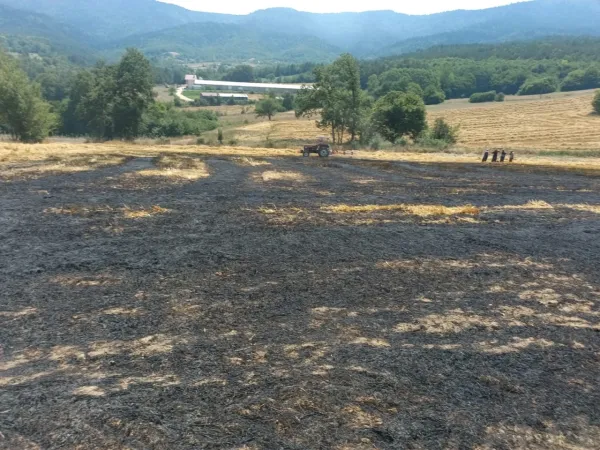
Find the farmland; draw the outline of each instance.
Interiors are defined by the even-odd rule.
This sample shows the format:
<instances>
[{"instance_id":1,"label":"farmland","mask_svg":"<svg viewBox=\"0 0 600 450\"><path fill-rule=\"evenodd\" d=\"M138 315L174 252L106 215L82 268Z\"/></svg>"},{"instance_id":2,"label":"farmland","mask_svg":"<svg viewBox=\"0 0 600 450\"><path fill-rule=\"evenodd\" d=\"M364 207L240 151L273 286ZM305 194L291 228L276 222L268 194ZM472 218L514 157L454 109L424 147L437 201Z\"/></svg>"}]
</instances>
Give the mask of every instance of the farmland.
<instances>
[{"instance_id":1,"label":"farmland","mask_svg":"<svg viewBox=\"0 0 600 450\"><path fill-rule=\"evenodd\" d=\"M550 94L542 96L507 96L505 103L470 104L467 100L450 100L441 105L428 106L428 116L430 123L440 116L455 125L460 125L460 137L457 148L467 151L478 151L487 147L497 147L534 153L539 152L600 152L600 117L592 113L591 103L594 91ZM292 112L280 114L271 122L256 118L248 106L242 115L242 106L221 106L209 108L223 114L221 120L228 136L234 137L241 145L262 146L268 141L274 142L278 147L295 146L307 140L311 141L320 136L327 135L327 131L319 130L312 119L297 119Z\"/></svg>"},{"instance_id":2,"label":"farmland","mask_svg":"<svg viewBox=\"0 0 600 450\"><path fill-rule=\"evenodd\" d=\"M591 104L593 96L593 91L566 93L546 95L541 98L537 96L517 97L508 97L506 102L475 105L470 104L465 100L451 101L445 104L429 108L429 119L433 120L438 117L443 117L451 123L461 125L461 138L459 144L467 148L500 147L519 149L560 150L600 150L600 118L592 113Z\"/></svg>"},{"instance_id":3,"label":"farmland","mask_svg":"<svg viewBox=\"0 0 600 450\"><path fill-rule=\"evenodd\" d=\"M527 156L512 166L480 165L470 153L449 155L360 152L327 160L301 158L290 150L172 145L58 143L32 146L0 143L1 236L0 381L0 449L294 449L422 449L467 448L594 449L600 439L598 369L600 358L600 220L598 159Z\"/></svg>"}]
</instances>

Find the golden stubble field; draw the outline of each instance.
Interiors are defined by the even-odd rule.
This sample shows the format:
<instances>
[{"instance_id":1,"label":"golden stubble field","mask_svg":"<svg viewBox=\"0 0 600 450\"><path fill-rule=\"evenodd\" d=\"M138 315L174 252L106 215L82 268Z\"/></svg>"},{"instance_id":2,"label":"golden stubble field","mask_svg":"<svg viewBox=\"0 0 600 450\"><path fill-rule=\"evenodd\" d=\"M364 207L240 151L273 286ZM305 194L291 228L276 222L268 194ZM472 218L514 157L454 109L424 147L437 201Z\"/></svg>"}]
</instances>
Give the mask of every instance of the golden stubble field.
<instances>
[{"instance_id":1,"label":"golden stubble field","mask_svg":"<svg viewBox=\"0 0 600 450\"><path fill-rule=\"evenodd\" d=\"M592 113L591 103L593 96L592 90L587 92L561 93L542 96L518 97L508 97L505 103L469 104L467 100L451 100L442 105L428 107L428 119L431 124L440 116L454 125L460 125L460 139L456 147L473 150L494 147L519 150L545 151L586 150L600 150L600 116ZM241 108L237 106L221 106L219 112L226 115L221 118L229 135L234 136L241 145L256 146L264 145L268 140L280 144L299 144L303 142L313 142L320 136L328 136L328 131L317 129L314 119L295 119L293 112L278 114L271 123L265 119L256 119L252 113L240 114Z\"/></svg>"},{"instance_id":2,"label":"golden stubble field","mask_svg":"<svg viewBox=\"0 0 600 450\"><path fill-rule=\"evenodd\" d=\"M600 150L600 116L593 114L591 104L594 93L590 91L583 93L563 93L539 97L535 96L526 98L508 97L506 102L471 105L465 100L448 102L448 104L428 108L428 117L431 122L441 116L452 124L461 126L459 145L470 148L499 147L514 149L555 150Z\"/></svg>"}]
</instances>

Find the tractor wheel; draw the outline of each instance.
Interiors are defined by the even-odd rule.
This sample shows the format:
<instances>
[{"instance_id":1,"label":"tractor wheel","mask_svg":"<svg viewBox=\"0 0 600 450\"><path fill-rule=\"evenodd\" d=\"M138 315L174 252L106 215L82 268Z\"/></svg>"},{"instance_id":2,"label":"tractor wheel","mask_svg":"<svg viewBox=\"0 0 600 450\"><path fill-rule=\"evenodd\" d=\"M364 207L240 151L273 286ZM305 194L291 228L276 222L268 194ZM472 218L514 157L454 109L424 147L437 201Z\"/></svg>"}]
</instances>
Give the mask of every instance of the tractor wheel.
<instances>
[{"instance_id":1,"label":"tractor wheel","mask_svg":"<svg viewBox=\"0 0 600 450\"><path fill-rule=\"evenodd\" d=\"M319 150L319 156L322 157L329 157L330 154L329 149L325 148Z\"/></svg>"},{"instance_id":2,"label":"tractor wheel","mask_svg":"<svg viewBox=\"0 0 600 450\"><path fill-rule=\"evenodd\" d=\"M303 157L308 157L310 156L310 152L308 151L304 151L303 153Z\"/></svg>"}]
</instances>

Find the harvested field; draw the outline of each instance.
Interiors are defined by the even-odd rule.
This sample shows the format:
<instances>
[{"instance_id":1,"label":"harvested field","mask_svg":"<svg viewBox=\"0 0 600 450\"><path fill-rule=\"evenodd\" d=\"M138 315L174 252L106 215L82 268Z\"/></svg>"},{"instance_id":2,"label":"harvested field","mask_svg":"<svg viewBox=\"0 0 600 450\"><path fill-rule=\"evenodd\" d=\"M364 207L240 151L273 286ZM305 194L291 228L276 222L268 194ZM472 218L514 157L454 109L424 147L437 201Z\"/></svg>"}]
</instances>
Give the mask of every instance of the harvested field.
<instances>
[{"instance_id":1,"label":"harvested field","mask_svg":"<svg viewBox=\"0 0 600 450\"><path fill-rule=\"evenodd\" d=\"M440 116L453 124L461 125L459 145L470 148L499 147L518 149L557 150L600 150L600 116L593 114L591 104L594 93L589 91L582 93L564 93L545 96L515 97L508 97L505 103L468 104L466 100L458 101L451 101L446 104L428 108L428 117L431 122Z\"/></svg>"},{"instance_id":2,"label":"harvested field","mask_svg":"<svg viewBox=\"0 0 600 450\"><path fill-rule=\"evenodd\" d=\"M597 449L600 441L600 182L593 158L571 161L567 171L555 160L531 157L526 164L503 166L471 164L472 156L356 153L354 158L303 158L283 150L123 145L73 145L25 146L2 144L0 154L0 449L390 449Z\"/></svg>"}]
</instances>

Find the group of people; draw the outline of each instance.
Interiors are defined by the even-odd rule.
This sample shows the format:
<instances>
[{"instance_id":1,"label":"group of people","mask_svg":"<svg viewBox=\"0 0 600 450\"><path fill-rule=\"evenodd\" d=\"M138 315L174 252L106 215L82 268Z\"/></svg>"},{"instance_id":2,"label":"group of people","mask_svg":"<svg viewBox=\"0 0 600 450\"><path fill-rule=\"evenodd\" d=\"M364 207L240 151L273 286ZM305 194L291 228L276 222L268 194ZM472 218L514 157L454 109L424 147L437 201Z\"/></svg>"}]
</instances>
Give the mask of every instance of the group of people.
<instances>
[{"instance_id":1,"label":"group of people","mask_svg":"<svg viewBox=\"0 0 600 450\"><path fill-rule=\"evenodd\" d=\"M496 149L492 152L492 158L491 162L505 162L507 154L503 149L500 154L500 151ZM489 151L487 150L486 149L483 155L482 162L487 162L489 157ZM509 156L509 161L511 164L514 160L514 152L512 151L508 154ZM499 154L500 155L500 159L498 161L498 159Z\"/></svg>"}]
</instances>

